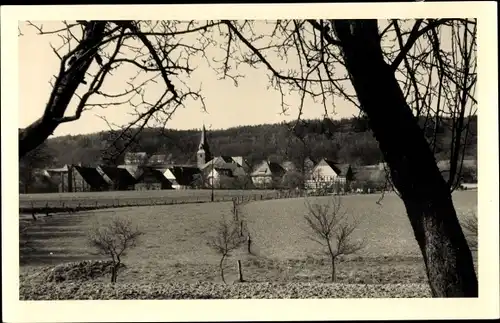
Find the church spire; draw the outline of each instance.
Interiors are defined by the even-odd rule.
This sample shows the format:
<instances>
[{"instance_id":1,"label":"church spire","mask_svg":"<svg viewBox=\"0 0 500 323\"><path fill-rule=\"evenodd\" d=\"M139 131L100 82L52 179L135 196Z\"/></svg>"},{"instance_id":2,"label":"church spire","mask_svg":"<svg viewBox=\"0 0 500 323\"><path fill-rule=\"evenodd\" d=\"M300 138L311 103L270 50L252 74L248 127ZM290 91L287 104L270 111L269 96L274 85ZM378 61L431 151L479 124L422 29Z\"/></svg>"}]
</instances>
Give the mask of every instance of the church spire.
<instances>
[{"instance_id":1,"label":"church spire","mask_svg":"<svg viewBox=\"0 0 500 323\"><path fill-rule=\"evenodd\" d=\"M200 150L204 149L203 150L207 151L208 149L208 143L206 133L206 129L204 123L203 125L201 135L201 137L198 149Z\"/></svg>"},{"instance_id":2,"label":"church spire","mask_svg":"<svg viewBox=\"0 0 500 323\"><path fill-rule=\"evenodd\" d=\"M211 159L211 155L209 147L207 138L205 125L203 124L200 141L197 154L197 163L200 168L207 162Z\"/></svg>"}]
</instances>

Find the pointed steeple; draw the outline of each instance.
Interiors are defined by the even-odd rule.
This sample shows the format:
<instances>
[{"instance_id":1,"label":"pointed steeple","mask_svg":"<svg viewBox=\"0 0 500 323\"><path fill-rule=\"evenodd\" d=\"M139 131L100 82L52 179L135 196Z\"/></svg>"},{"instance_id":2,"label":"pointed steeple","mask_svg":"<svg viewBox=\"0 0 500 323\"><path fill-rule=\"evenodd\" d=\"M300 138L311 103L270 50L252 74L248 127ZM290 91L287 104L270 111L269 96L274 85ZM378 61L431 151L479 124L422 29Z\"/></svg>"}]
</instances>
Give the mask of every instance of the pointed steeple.
<instances>
[{"instance_id":1,"label":"pointed steeple","mask_svg":"<svg viewBox=\"0 0 500 323\"><path fill-rule=\"evenodd\" d=\"M197 154L197 163L200 168L207 162L211 160L211 156L210 149L209 147L207 138L205 125L203 124L200 141Z\"/></svg>"},{"instance_id":2,"label":"pointed steeple","mask_svg":"<svg viewBox=\"0 0 500 323\"><path fill-rule=\"evenodd\" d=\"M198 149L201 150L203 150L202 149L206 151L209 149L208 144L206 133L206 129L204 123L203 125L201 135L201 137Z\"/></svg>"}]
</instances>

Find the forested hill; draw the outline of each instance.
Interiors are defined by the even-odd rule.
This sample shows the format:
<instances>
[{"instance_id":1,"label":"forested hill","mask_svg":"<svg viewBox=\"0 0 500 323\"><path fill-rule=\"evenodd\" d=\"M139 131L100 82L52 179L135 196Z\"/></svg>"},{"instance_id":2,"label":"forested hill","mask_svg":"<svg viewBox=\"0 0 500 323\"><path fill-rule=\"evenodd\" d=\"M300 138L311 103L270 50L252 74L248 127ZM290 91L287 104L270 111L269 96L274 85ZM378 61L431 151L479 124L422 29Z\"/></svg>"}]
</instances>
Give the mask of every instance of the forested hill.
<instances>
[{"instance_id":1,"label":"forested hill","mask_svg":"<svg viewBox=\"0 0 500 323\"><path fill-rule=\"evenodd\" d=\"M209 144L213 155L245 156L251 165L266 158L278 161L285 159L298 161L305 152L313 158L326 157L340 162L362 165L379 163L382 159L378 145L367 125L365 120L357 118L330 121L320 120L307 120L295 129L295 133L305 138L306 145L302 144L289 129L289 125L284 123L234 127L229 129L208 131ZM150 154L171 154L175 163L195 163L196 153L200 138L200 130L145 129L138 137L136 143L130 147L129 151L144 151ZM94 165L100 162L100 156L117 133L107 131L88 135L62 136L49 139L47 143L48 149L55 156L54 166L75 163ZM440 124L438 128L436 155L437 160L446 159L450 151L449 145L452 137L449 121ZM470 119L470 130L467 141L466 158L476 158L477 117ZM424 131L431 138L434 132L434 125L428 121ZM425 124L422 118L421 124Z\"/></svg>"}]
</instances>

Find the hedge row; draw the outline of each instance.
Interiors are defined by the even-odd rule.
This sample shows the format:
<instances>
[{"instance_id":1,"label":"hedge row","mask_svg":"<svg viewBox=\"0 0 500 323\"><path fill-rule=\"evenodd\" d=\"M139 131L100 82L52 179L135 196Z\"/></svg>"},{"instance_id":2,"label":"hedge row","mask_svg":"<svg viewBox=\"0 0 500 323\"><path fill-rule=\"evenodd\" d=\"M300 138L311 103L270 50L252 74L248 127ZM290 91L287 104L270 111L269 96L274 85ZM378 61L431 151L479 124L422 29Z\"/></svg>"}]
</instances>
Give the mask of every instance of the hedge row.
<instances>
[{"instance_id":1,"label":"hedge row","mask_svg":"<svg viewBox=\"0 0 500 323\"><path fill-rule=\"evenodd\" d=\"M430 297L429 285L423 284L385 284L381 285L306 283L238 283L227 285L219 283L201 282L192 284L184 283L138 284L120 283L116 284L93 282L29 284L21 282L20 289L20 300L120 300L131 299L135 300L168 299L273 299L322 298L413 298Z\"/></svg>"}]
</instances>

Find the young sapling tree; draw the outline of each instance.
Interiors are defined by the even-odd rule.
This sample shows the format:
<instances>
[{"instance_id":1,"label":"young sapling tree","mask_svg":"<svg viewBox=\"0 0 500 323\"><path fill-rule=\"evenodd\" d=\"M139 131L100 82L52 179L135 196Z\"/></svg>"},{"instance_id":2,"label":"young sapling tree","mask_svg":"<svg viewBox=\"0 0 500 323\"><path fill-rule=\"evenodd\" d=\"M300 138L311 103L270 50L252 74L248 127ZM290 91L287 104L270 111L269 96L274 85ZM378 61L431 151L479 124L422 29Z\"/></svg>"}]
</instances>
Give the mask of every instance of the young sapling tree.
<instances>
[{"instance_id":1,"label":"young sapling tree","mask_svg":"<svg viewBox=\"0 0 500 323\"><path fill-rule=\"evenodd\" d=\"M357 241L352 240L352 234L359 224L359 220L349 217L346 212L341 210L342 205L340 196L334 196L327 204L318 202L311 203L306 199L307 214L304 217L308 227L310 229L308 238L322 246L330 258L331 264L331 281L336 282L336 262L339 256L353 254L365 247L365 240Z\"/></svg>"},{"instance_id":2,"label":"young sapling tree","mask_svg":"<svg viewBox=\"0 0 500 323\"><path fill-rule=\"evenodd\" d=\"M209 247L218 253L221 257L219 264L221 278L224 283L226 283L224 275L224 262L227 258L231 256L231 252L238 249L244 243L245 239L244 237L240 236L240 231L239 222L234 219L234 218L228 221L223 217L219 223L217 229L217 234L210 238L207 243Z\"/></svg>"}]
</instances>

